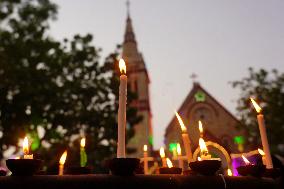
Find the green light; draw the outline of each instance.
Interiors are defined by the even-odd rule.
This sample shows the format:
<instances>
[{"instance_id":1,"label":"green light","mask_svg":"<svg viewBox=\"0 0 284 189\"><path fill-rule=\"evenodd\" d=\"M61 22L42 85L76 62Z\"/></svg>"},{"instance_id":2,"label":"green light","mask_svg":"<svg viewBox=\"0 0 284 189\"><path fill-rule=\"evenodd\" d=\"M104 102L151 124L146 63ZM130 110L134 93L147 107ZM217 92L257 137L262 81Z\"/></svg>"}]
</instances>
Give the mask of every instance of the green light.
<instances>
[{"instance_id":1,"label":"green light","mask_svg":"<svg viewBox=\"0 0 284 189\"><path fill-rule=\"evenodd\" d=\"M177 149L177 144L179 143L170 143L169 146L169 151L172 152L176 149Z\"/></svg>"},{"instance_id":2,"label":"green light","mask_svg":"<svg viewBox=\"0 0 284 189\"><path fill-rule=\"evenodd\" d=\"M235 137L234 138L234 142L237 144L244 144L245 140L243 136L237 136Z\"/></svg>"},{"instance_id":3,"label":"green light","mask_svg":"<svg viewBox=\"0 0 284 189\"><path fill-rule=\"evenodd\" d=\"M204 92L200 91L196 92L194 96L196 101L199 102L204 102L206 100L206 96Z\"/></svg>"},{"instance_id":4,"label":"green light","mask_svg":"<svg viewBox=\"0 0 284 189\"><path fill-rule=\"evenodd\" d=\"M149 139L149 144L153 146L153 137L154 136L150 135L148 141Z\"/></svg>"}]
</instances>

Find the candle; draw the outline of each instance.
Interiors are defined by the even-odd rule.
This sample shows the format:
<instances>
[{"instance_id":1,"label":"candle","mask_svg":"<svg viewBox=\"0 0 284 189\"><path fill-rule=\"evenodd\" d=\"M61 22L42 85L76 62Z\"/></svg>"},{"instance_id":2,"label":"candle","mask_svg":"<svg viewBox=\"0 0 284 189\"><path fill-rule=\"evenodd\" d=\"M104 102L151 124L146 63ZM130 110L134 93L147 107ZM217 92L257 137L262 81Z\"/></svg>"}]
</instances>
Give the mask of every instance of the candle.
<instances>
[{"instance_id":1,"label":"candle","mask_svg":"<svg viewBox=\"0 0 284 189\"><path fill-rule=\"evenodd\" d=\"M64 166L67 156L67 151L65 150L61 157L59 161L59 175L63 175L64 173Z\"/></svg>"},{"instance_id":2,"label":"candle","mask_svg":"<svg viewBox=\"0 0 284 189\"><path fill-rule=\"evenodd\" d=\"M29 144L28 139L29 138L25 137L23 143L23 147L24 159L33 159L33 154L29 154Z\"/></svg>"},{"instance_id":3,"label":"candle","mask_svg":"<svg viewBox=\"0 0 284 189\"><path fill-rule=\"evenodd\" d=\"M182 157L181 147L179 143L177 145L177 149L178 159L179 167L182 168L184 167L183 161L181 157Z\"/></svg>"},{"instance_id":4,"label":"candle","mask_svg":"<svg viewBox=\"0 0 284 189\"><path fill-rule=\"evenodd\" d=\"M85 147L86 139L84 138L82 138L80 142L80 163L81 167L85 167L87 163L87 155L85 151Z\"/></svg>"},{"instance_id":5,"label":"candle","mask_svg":"<svg viewBox=\"0 0 284 189\"><path fill-rule=\"evenodd\" d=\"M258 124L260 132L261 139L263 148L265 154L266 166L267 169L272 169L273 167L270 151L267 137L265 123L263 114L261 114L262 109L261 108L255 101L253 98L250 98L251 101L255 109L258 114L257 116Z\"/></svg>"},{"instance_id":6,"label":"candle","mask_svg":"<svg viewBox=\"0 0 284 189\"><path fill-rule=\"evenodd\" d=\"M176 116L179 122L182 132L182 138L183 142L186 155L188 162L191 162L192 160L192 153L190 143L191 143L187 132L187 129L184 124L181 118L177 112L175 111Z\"/></svg>"},{"instance_id":7,"label":"candle","mask_svg":"<svg viewBox=\"0 0 284 189\"><path fill-rule=\"evenodd\" d=\"M246 165L250 165L251 164L249 160L243 155L242 156L242 157Z\"/></svg>"},{"instance_id":8,"label":"candle","mask_svg":"<svg viewBox=\"0 0 284 189\"><path fill-rule=\"evenodd\" d=\"M162 160L162 167L166 167L167 165L165 156L165 152L163 147L161 147L160 150L160 156Z\"/></svg>"},{"instance_id":9,"label":"candle","mask_svg":"<svg viewBox=\"0 0 284 189\"><path fill-rule=\"evenodd\" d=\"M120 78L119 95L119 100L118 119L118 134L117 153L117 158L125 158L125 142L126 122L126 112L127 92L127 84L126 67L125 63L123 59L120 59L119 64L119 66L121 74Z\"/></svg>"},{"instance_id":10,"label":"candle","mask_svg":"<svg viewBox=\"0 0 284 189\"><path fill-rule=\"evenodd\" d=\"M209 160L211 159L211 155L209 153L204 140L202 139L204 138L199 138L199 143L200 149L201 153L200 151L201 157L200 155L201 160Z\"/></svg>"},{"instance_id":11,"label":"candle","mask_svg":"<svg viewBox=\"0 0 284 189\"><path fill-rule=\"evenodd\" d=\"M148 156L147 145L145 145L143 146L144 156L144 174L148 174Z\"/></svg>"},{"instance_id":12,"label":"candle","mask_svg":"<svg viewBox=\"0 0 284 189\"><path fill-rule=\"evenodd\" d=\"M167 167L170 168L174 167L173 166L173 165L170 159L168 158L166 158Z\"/></svg>"},{"instance_id":13,"label":"candle","mask_svg":"<svg viewBox=\"0 0 284 189\"><path fill-rule=\"evenodd\" d=\"M199 125L200 136L202 139L203 135L203 126L201 121L199 119L198 123Z\"/></svg>"},{"instance_id":14,"label":"candle","mask_svg":"<svg viewBox=\"0 0 284 189\"><path fill-rule=\"evenodd\" d=\"M228 168L227 170L227 174L228 176L232 176L233 175L231 169Z\"/></svg>"},{"instance_id":15,"label":"candle","mask_svg":"<svg viewBox=\"0 0 284 189\"><path fill-rule=\"evenodd\" d=\"M266 165L265 155L264 151L258 148L258 151L262 157L263 166L264 165Z\"/></svg>"}]
</instances>

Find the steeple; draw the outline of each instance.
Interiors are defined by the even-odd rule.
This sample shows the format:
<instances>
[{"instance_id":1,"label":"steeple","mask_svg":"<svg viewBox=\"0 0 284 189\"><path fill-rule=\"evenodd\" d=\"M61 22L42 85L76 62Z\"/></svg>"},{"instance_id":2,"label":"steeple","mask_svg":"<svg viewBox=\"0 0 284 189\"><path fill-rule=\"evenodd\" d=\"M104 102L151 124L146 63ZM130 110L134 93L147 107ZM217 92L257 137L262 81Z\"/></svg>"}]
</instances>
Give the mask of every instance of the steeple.
<instances>
[{"instance_id":1,"label":"steeple","mask_svg":"<svg viewBox=\"0 0 284 189\"><path fill-rule=\"evenodd\" d=\"M124 36L123 49L123 56L129 56L128 52L136 52L138 55L137 43L136 41L134 32L132 24L132 20L130 16L130 2L128 1L126 2L127 10L127 14L126 27Z\"/></svg>"}]
</instances>

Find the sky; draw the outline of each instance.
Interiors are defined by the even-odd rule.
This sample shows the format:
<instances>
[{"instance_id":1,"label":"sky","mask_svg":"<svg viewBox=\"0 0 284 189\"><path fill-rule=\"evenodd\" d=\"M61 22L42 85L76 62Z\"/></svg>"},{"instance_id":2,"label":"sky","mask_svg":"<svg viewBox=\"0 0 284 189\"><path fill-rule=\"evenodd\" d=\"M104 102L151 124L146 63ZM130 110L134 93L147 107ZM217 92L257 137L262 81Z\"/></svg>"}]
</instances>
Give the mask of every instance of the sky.
<instances>
[{"instance_id":1,"label":"sky","mask_svg":"<svg viewBox=\"0 0 284 189\"><path fill-rule=\"evenodd\" d=\"M270 70L275 68L284 73L284 0L167 0L131 0L130 13L139 50L143 55L151 80L150 90L151 94L151 105L153 117L154 147L158 148L163 145L163 137L167 126L174 115L174 109L178 109L191 89L193 81L190 76L193 72L199 76L195 79L232 113L236 116L236 101L240 93L237 89L233 89L229 82L239 80L248 75L248 66L256 69L263 68ZM91 33L94 37L93 44L103 50L101 54L102 59L116 48L116 44L122 44L126 21L126 0L55 0L59 7L59 12L57 20L51 24L51 35L57 39L70 38L74 35Z\"/></svg>"}]
</instances>

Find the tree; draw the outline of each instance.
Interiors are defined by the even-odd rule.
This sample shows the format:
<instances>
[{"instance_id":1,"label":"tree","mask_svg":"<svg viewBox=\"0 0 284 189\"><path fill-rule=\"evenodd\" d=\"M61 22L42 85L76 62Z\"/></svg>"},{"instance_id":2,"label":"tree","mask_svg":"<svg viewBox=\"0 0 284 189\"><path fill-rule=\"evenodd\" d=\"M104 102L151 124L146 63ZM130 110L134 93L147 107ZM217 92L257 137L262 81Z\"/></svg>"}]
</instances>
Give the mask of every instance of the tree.
<instances>
[{"instance_id":1,"label":"tree","mask_svg":"<svg viewBox=\"0 0 284 189\"><path fill-rule=\"evenodd\" d=\"M284 73L280 73L276 70L273 70L270 72L263 69L256 71L253 68L249 68L249 73L248 77L243 78L239 81L234 81L232 84L234 88L240 88L241 94L238 103L237 110L239 114L244 125L246 125L249 131L250 135L250 142L258 142L260 145L260 139L257 121L256 118L256 113L251 104L249 98L251 97L255 97L263 108L263 113L265 117L267 133L269 140L272 152L277 153L275 152L284 154L283 146L284 142L284 116Z\"/></svg>"},{"instance_id":2,"label":"tree","mask_svg":"<svg viewBox=\"0 0 284 189\"><path fill-rule=\"evenodd\" d=\"M0 137L0 151L2 152L18 144L18 140L28 133L33 142L32 146L33 153L41 155L49 166L57 164L60 155L67 147L69 152L67 164L79 164L78 157L80 133L85 133L87 140L86 150L89 156L89 163L99 169L101 161L116 154L117 112L118 103L117 99L119 82L117 72L116 53L112 53L106 60L105 64L98 63L100 50L91 45L92 35L75 35L72 40L57 41L48 35L50 21L55 19L57 15L57 5L47 0L1 0L0 5L0 108L1 112L0 131L4 135ZM139 122L142 118L137 116L137 110L133 108L128 108L128 121L131 126ZM128 98L130 102L136 96L130 92ZM129 127L129 137L134 133Z\"/></svg>"}]
</instances>

